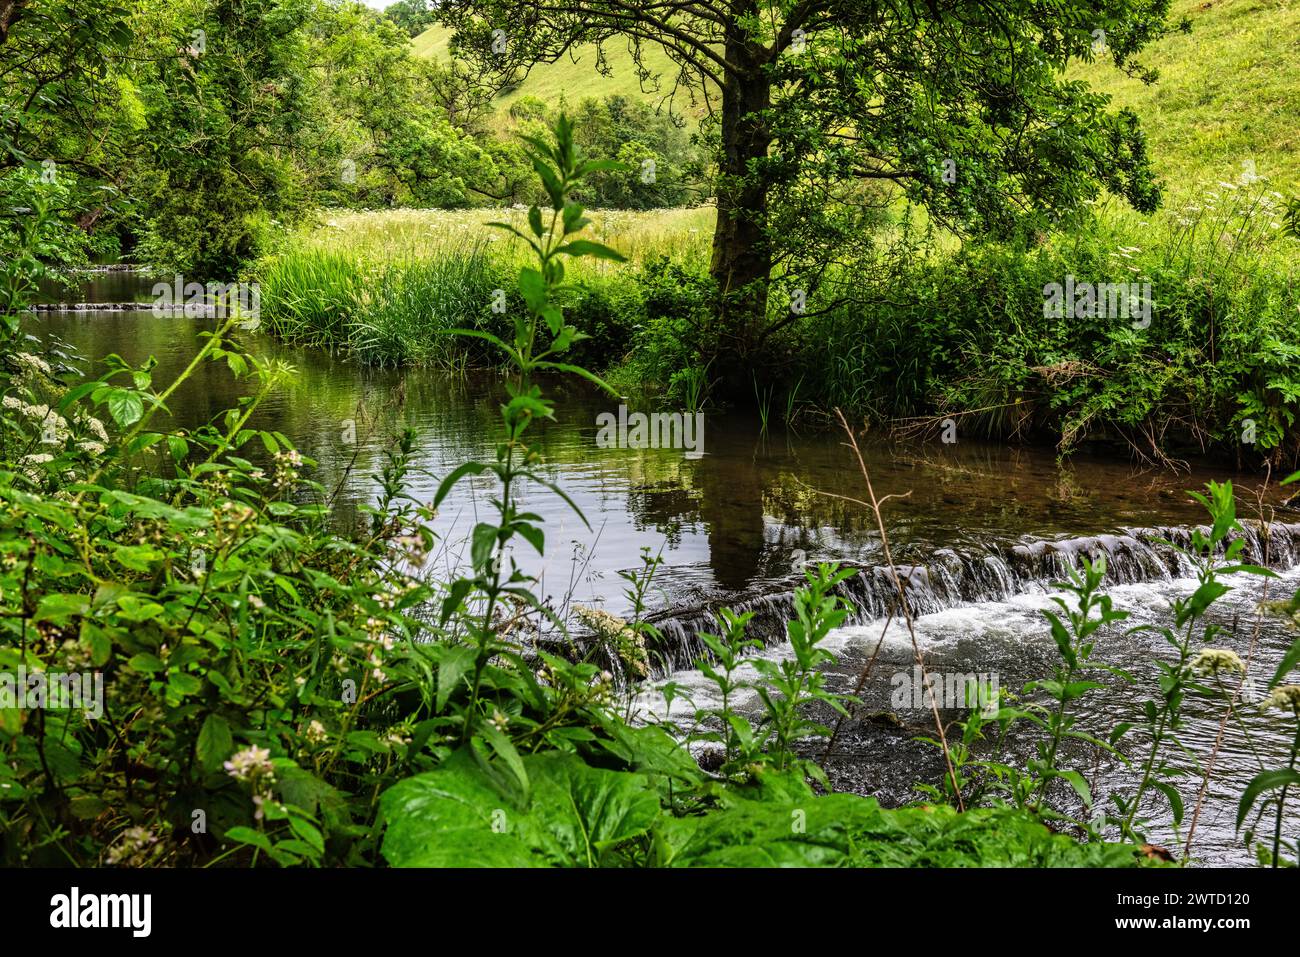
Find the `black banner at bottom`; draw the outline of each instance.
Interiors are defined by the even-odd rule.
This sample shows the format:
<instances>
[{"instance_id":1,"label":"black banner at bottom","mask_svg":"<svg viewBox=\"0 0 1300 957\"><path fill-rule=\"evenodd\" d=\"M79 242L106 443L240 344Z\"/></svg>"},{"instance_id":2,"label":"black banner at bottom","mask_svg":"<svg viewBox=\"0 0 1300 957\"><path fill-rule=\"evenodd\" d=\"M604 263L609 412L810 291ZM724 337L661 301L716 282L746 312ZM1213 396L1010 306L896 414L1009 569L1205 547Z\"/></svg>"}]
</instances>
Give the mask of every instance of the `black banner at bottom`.
<instances>
[{"instance_id":1,"label":"black banner at bottom","mask_svg":"<svg viewBox=\"0 0 1300 957\"><path fill-rule=\"evenodd\" d=\"M892 923L901 931L941 924L952 932L1069 932L1071 938L1154 934L1171 931L1219 937L1259 930L1277 932L1294 926L1294 876L1259 870L872 870L519 871L487 870L431 871L361 870L295 871L214 869L206 870L0 870L9 944L40 938L97 938L128 947L193 942L214 935L264 946L278 943L374 946L388 927L401 923L401 935L426 933L445 921L442 932L470 929L493 940L543 941L565 927L622 941L633 928L639 936L734 932L749 937L775 920L793 932L802 924L821 934L834 922Z\"/></svg>"}]
</instances>

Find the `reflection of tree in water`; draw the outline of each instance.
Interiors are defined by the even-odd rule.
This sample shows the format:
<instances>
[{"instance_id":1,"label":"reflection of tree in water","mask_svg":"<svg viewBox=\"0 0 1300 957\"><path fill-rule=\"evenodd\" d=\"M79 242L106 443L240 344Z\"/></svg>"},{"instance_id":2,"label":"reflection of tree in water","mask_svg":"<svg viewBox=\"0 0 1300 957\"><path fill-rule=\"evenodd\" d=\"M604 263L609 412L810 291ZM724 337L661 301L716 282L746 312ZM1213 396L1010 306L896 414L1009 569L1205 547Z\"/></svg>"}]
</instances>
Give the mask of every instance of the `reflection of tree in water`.
<instances>
[{"instance_id":1,"label":"reflection of tree in water","mask_svg":"<svg viewBox=\"0 0 1300 957\"><path fill-rule=\"evenodd\" d=\"M765 549L763 496L764 486L756 466L751 462L730 460L725 456L706 456L695 464L696 483L699 490L700 515L706 524L710 551L710 566L719 585L726 589L742 590L753 580L761 565Z\"/></svg>"},{"instance_id":2,"label":"reflection of tree in water","mask_svg":"<svg viewBox=\"0 0 1300 957\"><path fill-rule=\"evenodd\" d=\"M665 538L667 545L674 548L681 545L683 526L701 521L698 496L695 491L676 481L662 481L651 484L631 486L628 491L628 511L635 517L638 528L652 527Z\"/></svg>"}]
</instances>

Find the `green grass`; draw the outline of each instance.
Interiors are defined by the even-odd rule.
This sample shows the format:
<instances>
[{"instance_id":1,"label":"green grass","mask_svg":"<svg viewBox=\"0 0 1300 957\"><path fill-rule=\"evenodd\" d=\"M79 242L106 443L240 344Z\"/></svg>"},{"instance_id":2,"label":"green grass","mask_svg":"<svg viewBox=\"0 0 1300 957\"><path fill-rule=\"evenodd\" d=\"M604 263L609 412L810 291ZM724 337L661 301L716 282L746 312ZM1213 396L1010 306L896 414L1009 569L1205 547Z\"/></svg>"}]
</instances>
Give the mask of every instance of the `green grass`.
<instances>
[{"instance_id":1,"label":"green grass","mask_svg":"<svg viewBox=\"0 0 1300 957\"><path fill-rule=\"evenodd\" d=\"M657 104L671 85L671 80L678 70L661 47L648 43L644 48L644 62L651 71L662 76L663 92L642 89L632 58L625 41L612 40L605 45L606 59L612 73L607 77L596 71L596 51L594 46L584 45L554 63L538 64L531 69L523 84L501 96L498 101L503 110L523 96L534 96L553 106L560 104L563 99L572 104L584 98L602 98L616 94L641 98ZM450 54L451 30L435 25L413 39L412 44L418 55L445 60ZM679 97L672 108L697 120L702 110L693 106L683 97Z\"/></svg>"},{"instance_id":2,"label":"green grass","mask_svg":"<svg viewBox=\"0 0 1300 957\"><path fill-rule=\"evenodd\" d=\"M494 290L513 290L518 269L527 260L525 244L503 231L486 228L487 222L502 221L525 227L521 209L435 210L398 209L372 212L326 211L294 233L281 251L260 261L255 270L263 294L263 316L271 332L290 342L347 350L358 360L373 365L423 365L455 370L482 357L469 341L448 336L446 331L460 327L489 328L507 318L491 311ZM595 259L579 260L568 272L569 279L583 289L577 295L585 330L611 340L601 346L626 348L627 328L616 316L636 312L636 297L626 298L633 271L653 257L694 264L706 262L715 214L711 208L653 211L591 211L592 236L626 254L631 266Z\"/></svg>"},{"instance_id":3,"label":"green grass","mask_svg":"<svg viewBox=\"0 0 1300 957\"><path fill-rule=\"evenodd\" d=\"M287 341L332 348L345 347L360 361L374 365L417 364L455 370L465 362L465 352L445 333L455 328L477 326L494 293L508 278L501 264L490 257L483 242L434 258L369 262L351 254L298 247L261 262L258 275L265 297L264 315L271 331Z\"/></svg>"},{"instance_id":4,"label":"green grass","mask_svg":"<svg viewBox=\"0 0 1300 957\"><path fill-rule=\"evenodd\" d=\"M525 245L506 232L486 227L489 222L506 222L525 229L527 212L521 208L456 210L398 209L375 211L325 210L290 236L289 248L343 255L371 264L398 260L438 258L484 241L492 245L492 256L518 267ZM593 236L637 262L652 255L667 256L677 261L707 258L716 213L710 206L646 211L614 210L588 210ZM584 260L574 265L575 273L605 272L619 267L602 261L593 264Z\"/></svg>"},{"instance_id":5,"label":"green grass","mask_svg":"<svg viewBox=\"0 0 1300 957\"><path fill-rule=\"evenodd\" d=\"M1160 71L1160 79L1150 87L1100 63L1076 71L1098 90L1112 95L1116 105L1132 107L1143 120L1157 172L1165 179L1170 199L1179 199L1201 190L1208 182L1236 180L1251 160L1258 175L1267 177L1282 191L1295 189L1300 160L1300 3L1284 0L1174 0L1173 21L1186 17L1193 24L1191 34L1175 34L1150 47L1141 57L1143 63Z\"/></svg>"}]
</instances>

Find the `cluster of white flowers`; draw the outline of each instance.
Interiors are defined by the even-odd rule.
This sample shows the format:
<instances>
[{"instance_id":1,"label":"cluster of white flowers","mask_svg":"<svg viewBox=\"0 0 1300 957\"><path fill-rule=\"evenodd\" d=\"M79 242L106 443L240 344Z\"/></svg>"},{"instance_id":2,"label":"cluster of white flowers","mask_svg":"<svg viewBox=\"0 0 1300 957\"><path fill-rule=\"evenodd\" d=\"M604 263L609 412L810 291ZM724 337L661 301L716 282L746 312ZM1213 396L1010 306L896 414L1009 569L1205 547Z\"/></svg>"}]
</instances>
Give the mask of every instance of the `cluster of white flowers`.
<instances>
[{"instance_id":1,"label":"cluster of white flowers","mask_svg":"<svg viewBox=\"0 0 1300 957\"><path fill-rule=\"evenodd\" d=\"M277 489L282 489L292 486L297 480L299 472L303 465L303 458L300 452L294 449L277 452L274 457L275 465L275 473L273 484Z\"/></svg>"},{"instance_id":2,"label":"cluster of white flowers","mask_svg":"<svg viewBox=\"0 0 1300 957\"><path fill-rule=\"evenodd\" d=\"M252 782L265 778L274 779L274 769L268 749L251 746L236 753L222 765L229 774L239 781Z\"/></svg>"},{"instance_id":3,"label":"cluster of white flowers","mask_svg":"<svg viewBox=\"0 0 1300 957\"><path fill-rule=\"evenodd\" d=\"M392 544L397 556L401 559L417 567L422 567L427 559L427 548L424 538L419 535L403 535L394 539Z\"/></svg>"},{"instance_id":4,"label":"cluster of white flowers","mask_svg":"<svg viewBox=\"0 0 1300 957\"><path fill-rule=\"evenodd\" d=\"M53 370L47 361L42 358L26 352L16 353L14 357L21 365L25 366L30 370L36 372L48 377L53 376Z\"/></svg>"},{"instance_id":5,"label":"cluster of white flowers","mask_svg":"<svg viewBox=\"0 0 1300 957\"><path fill-rule=\"evenodd\" d=\"M232 531L255 516L254 510L249 506L245 504L227 500L214 510L214 521L218 528L225 532Z\"/></svg>"},{"instance_id":6,"label":"cluster of white flowers","mask_svg":"<svg viewBox=\"0 0 1300 957\"><path fill-rule=\"evenodd\" d=\"M632 673L645 678L649 672L649 658L643 635L633 628L623 619L602 610L574 605L574 612L582 623L615 654Z\"/></svg>"},{"instance_id":7,"label":"cluster of white flowers","mask_svg":"<svg viewBox=\"0 0 1300 957\"><path fill-rule=\"evenodd\" d=\"M384 652L391 651L395 644L395 639L390 635L377 635L375 639L377 645L371 649L368 659L372 676L377 681L385 681L387 676L383 670Z\"/></svg>"},{"instance_id":8,"label":"cluster of white flowers","mask_svg":"<svg viewBox=\"0 0 1300 957\"><path fill-rule=\"evenodd\" d=\"M83 421L84 424L100 443L109 443L109 438L107 432L103 424L98 418L91 416L86 416Z\"/></svg>"},{"instance_id":9,"label":"cluster of white flowers","mask_svg":"<svg viewBox=\"0 0 1300 957\"><path fill-rule=\"evenodd\" d=\"M1245 674L1245 664L1235 652L1225 649L1205 648L1192 660L1191 667L1194 672L1204 675L1218 675L1224 673Z\"/></svg>"},{"instance_id":10,"label":"cluster of white flowers","mask_svg":"<svg viewBox=\"0 0 1300 957\"><path fill-rule=\"evenodd\" d=\"M1263 707L1269 707L1288 712L1300 716L1300 685L1283 685L1274 688L1268 697L1263 703Z\"/></svg>"},{"instance_id":11,"label":"cluster of white flowers","mask_svg":"<svg viewBox=\"0 0 1300 957\"><path fill-rule=\"evenodd\" d=\"M593 698L599 703L609 704L613 701L615 694L614 675L607 670L602 670L593 689Z\"/></svg>"},{"instance_id":12,"label":"cluster of white flowers","mask_svg":"<svg viewBox=\"0 0 1300 957\"><path fill-rule=\"evenodd\" d=\"M148 829L136 826L126 829L115 844L109 849L106 858L108 864L140 865L144 863L143 856L159 839Z\"/></svg>"},{"instance_id":13,"label":"cluster of white flowers","mask_svg":"<svg viewBox=\"0 0 1300 957\"><path fill-rule=\"evenodd\" d=\"M71 434L71 430L66 420L46 404L29 404L12 395L5 395L2 400L4 408L15 412L39 424L42 430L56 443L63 443ZM106 435L103 440L108 441Z\"/></svg>"},{"instance_id":14,"label":"cluster of white flowers","mask_svg":"<svg viewBox=\"0 0 1300 957\"><path fill-rule=\"evenodd\" d=\"M309 724L303 733L305 739L311 744L318 745L322 744L328 740L328 733L325 727L319 720L313 719Z\"/></svg>"},{"instance_id":15,"label":"cluster of white flowers","mask_svg":"<svg viewBox=\"0 0 1300 957\"><path fill-rule=\"evenodd\" d=\"M254 819L259 821L264 818L264 804L271 799L270 786L275 780L275 773L268 749L251 746L234 754L224 765L225 771L237 780L248 783L253 791L252 800L255 809Z\"/></svg>"}]
</instances>

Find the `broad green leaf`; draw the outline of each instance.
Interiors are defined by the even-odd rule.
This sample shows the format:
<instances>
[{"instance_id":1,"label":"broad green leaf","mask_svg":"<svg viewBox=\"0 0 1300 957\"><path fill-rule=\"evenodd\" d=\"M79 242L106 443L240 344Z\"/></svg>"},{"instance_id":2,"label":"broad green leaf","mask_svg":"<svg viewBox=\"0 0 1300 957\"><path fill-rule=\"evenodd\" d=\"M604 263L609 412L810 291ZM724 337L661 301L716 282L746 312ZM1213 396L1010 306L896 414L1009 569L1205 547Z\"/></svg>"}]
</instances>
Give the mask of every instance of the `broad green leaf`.
<instances>
[{"instance_id":1,"label":"broad green leaf","mask_svg":"<svg viewBox=\"0 0 1300 957\"><path fill-rule=\"evenodd\" d=\"M233 750L233 740L229 723L221 716L212 712L205 718L196 742L196 756L205 771L214 771L221 767L223 762L229 757Z\"/></svg>"},{"instance_id":2,"label":"broad green leaf","mask_svg":"<svg viewBox=\"0 0 1300 957\"><path fill-rule=\"evenodd\" d=\"M381 800L386 831L381 852L394 866L596 866L608 849L646 832L659 815L659 797L644 775L589 767L575 755L554 752L524 756L521 760L533 789L527 806L516 807L497 790L469 753L462 748L436 770L405 780L386 791Z\"/></svg>"}]
</instances>

